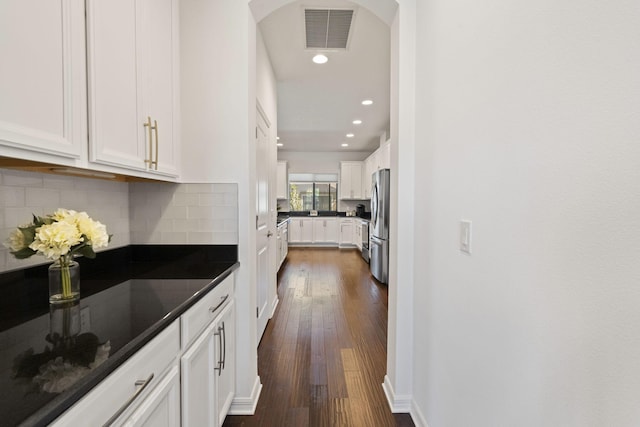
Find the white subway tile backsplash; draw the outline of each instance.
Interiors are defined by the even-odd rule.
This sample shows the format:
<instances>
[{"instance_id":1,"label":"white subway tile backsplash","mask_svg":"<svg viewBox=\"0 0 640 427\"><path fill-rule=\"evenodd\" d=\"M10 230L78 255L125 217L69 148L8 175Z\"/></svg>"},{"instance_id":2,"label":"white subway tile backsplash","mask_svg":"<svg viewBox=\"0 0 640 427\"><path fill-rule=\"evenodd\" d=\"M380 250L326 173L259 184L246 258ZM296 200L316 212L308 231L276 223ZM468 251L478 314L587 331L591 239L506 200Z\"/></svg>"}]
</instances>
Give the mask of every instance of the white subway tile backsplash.
<instances>
[{"instance_id":1,"label":"white subway tile backsplash","mask_svg":"<svg viewBox=\"0 0 640 427\"><path fill-rule=\"evenodd\" d=\"M237 194L237 184L234 184L226 183L224 184L212 184L214 185L213 192L216 193L222 193Z\"/></svg>"},{"instance_id":2,"label":"white subway tile backsplash","mask_svg":"<svg viewBox=\"0 0 640 427\"><path fill-rule=\"evenodd\" d=\"M209 219L214 217L214 213L215 207L205 206L204 207L200 206L189 206L188 208L187 217L190 219Z\"/></svg>"},{"instance_id":3,"label":"white subway tile backsplash","mask_svg":"<svg viewBox=\"0 0 640 427\"><path fill-rule=\"evenodd\" d=\"M60 206L60 190L56 189L44 188L25 188L25 205L31 207L41 207Z\"/></svg>"},{"instance_id":4,"label":"white subway tile backsplash","mask_svg":"<svg viewBox=\"0 0 640 427\"><path fill-rule=\"evenodd\" d=\"M14 170L0 169L0 242L4 241L17 226L29 223L32 219L32 214L41 215L49 214L59 208L86 211L92 218L105 224L109 233L114 236L106 250L132 244L238 244L238 211L237 184L218 184L206 183L198 184L151 183L145 182L127 183ZM25 260L18 260L11 256L6 248L0 245L0 271L7 271L50 262L41 256L34 256Z\"/></svg>"},{"instance_id":5,"label":"white subway tile backsplash","mask_svg":"<svg viewBox=\"0 0 640 427\"><path fill-rule=\"evenodd\" d=\"M161 238L161 242L159 243L166 244L182 244L189 243L187 237L188 233L184 232L167 232L163 231L160 232Z\"/></svg>"},{"instance_id":6,"label":"white subway tile backsplash","mask_svg":"<svg viewBox=\"0 0 640 427\"><path fill-rule=\"evenodd\" d=\"M213 216L214 218L225 219L232 219L237 218L237 209L232 207L224 206L220 206L222 207L213 207Z\"/></svg>"},{"instance_id":7,"label":"white subway tile backsplash","mask_svg":"<svg viewBox=\"0 0 640 427\"><path fill-rule=\"evenodd\" d=\"M176 206L193 206L198 204L198 194L189 193L183 192L176 192L173 196L173 204Z\"/></svg>"},{"instance_id":8,"label":"white subway tile backsplash","mask_svg":"<svg viewBox=\"0 0 640 427\"><path fill-rule=\"evenodd\" d=\"M170 206L165 207L163 214L163 218L176 219L182 219L188 217L188 210L192 208L185 206Z\"/></svg>"},{"instance_id":9,"label":"white subway tile backsplash","mask_svg":"<svg viewBox=\"0 0 640 427\"><path fill-rule=\"evenodd\" d=\"M132 183L130 187L131 235L132 243L142 244L238 244L237 208L237 184L176 184L168 185L149 183Z\"/></svg>"},{"instance_id":10,"label":"white subway tile backsplash","mask_svg":"<svg viewBox=\"0 0 640 427\"><path fill-rule=\"evenodd\" d=\"M59 208L64 208L87 212L92 218L106 225L108 233L114 236L106 250L130 244L129 207L128 184L124 183L23 171L0 169L0 191L3 195L0 207L1 229L0 241L4 241L17 226L31 222L33 214L40 215L50 214ZM0 249L0 271L7 271L50 262L44 258L36 255L24 260L16 260L3 245Z\"/></svg>"},{"instance_id":11,"label":"white subway tile backsplash","mask_svg":"<svg viewBox=\"0 0 640 427\"><path fill-rule=\"evenodd\" d=\"M14 170L2 170L3 180L3 186L37 187L43 187L43 175L24 171Z\"/></svg>"},{"instance_id":12,"label":"white subway tile backsplash","mask_svg":"<svg viewBox=\"0 0 640 427\"><path fill-rule=\"evenodd\" d=\"M25 206L25 189L21 187L4 187L1 192L2 196L2 202L3 206L12 207Z\"/></svg>"}]
</instances>

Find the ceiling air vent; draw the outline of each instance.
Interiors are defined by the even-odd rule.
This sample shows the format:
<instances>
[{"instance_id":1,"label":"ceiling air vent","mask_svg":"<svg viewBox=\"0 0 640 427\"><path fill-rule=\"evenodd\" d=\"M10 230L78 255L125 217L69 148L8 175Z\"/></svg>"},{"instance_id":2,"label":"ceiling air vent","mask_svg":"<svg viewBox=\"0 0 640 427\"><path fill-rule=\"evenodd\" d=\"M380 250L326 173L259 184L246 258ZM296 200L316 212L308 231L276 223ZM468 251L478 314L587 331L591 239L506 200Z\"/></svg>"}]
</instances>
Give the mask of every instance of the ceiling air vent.
<instances>
[{"instance_id":1,"label":"ceiling air vent","mask_svg":"<svg viewBox=\"0 0 640 427\"><path fill-rule=\"evenodd\" d=\"M341 9L305 9L306 47L312 49L346 49L354 11Z\"/></svg>"}]
</instances>

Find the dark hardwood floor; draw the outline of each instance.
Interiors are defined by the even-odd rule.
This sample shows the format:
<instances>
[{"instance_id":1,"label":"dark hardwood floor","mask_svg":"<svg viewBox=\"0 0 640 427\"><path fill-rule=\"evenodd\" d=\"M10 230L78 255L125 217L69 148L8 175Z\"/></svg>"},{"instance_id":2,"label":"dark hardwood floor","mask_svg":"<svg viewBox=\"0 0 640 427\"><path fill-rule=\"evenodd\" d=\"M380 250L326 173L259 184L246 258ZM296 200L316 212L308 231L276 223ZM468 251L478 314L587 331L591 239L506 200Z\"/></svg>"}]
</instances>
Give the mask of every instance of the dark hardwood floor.
<instances>
[{"instance_id":1,"label":"dark hardwood floor","mask_svg":"<svg viewBox=\"0 0 640 427\"><path fill-rule=\"evenodd\" d=\"M279 273L278 282L279 305L274 317L270 320L258 350L258 368L263 388L254 416L228 416L223 426L295 426L352 426L357 427L414 426L409 414L391 414L382 387L386 366L387 288L374 280L368 271L368 267L356 250L341 250L333 248L290 248L288 258Z\"/></svg>"}]
</instances>

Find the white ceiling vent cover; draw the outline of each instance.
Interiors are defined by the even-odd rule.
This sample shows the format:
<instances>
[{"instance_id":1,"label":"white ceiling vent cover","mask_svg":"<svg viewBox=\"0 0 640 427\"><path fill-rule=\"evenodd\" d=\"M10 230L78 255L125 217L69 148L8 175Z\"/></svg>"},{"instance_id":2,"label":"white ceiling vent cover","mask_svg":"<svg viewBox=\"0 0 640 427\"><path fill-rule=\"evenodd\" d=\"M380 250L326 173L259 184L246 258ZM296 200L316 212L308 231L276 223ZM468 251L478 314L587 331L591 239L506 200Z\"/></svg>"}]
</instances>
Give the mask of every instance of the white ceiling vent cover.
<instances>
[{"instance_id":1,"label":"white ceiling vent cover","mask_svg":"<svg viewBox=\"0 0 640 427\"><path fill-rule=\"evenodd\" d=\"M354 11L342 9L305 9L306 47L312 49L346 49Z\"/></svg>"}]
</instances>

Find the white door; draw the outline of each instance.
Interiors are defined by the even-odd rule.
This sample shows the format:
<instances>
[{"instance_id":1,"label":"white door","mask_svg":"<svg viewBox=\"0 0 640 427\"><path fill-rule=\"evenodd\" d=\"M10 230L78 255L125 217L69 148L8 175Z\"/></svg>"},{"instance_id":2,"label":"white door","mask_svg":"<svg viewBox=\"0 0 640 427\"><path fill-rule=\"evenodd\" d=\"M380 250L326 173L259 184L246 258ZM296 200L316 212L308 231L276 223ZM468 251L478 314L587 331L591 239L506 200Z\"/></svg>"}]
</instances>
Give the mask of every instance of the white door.
<instances>
[{"instance_id":1,"label":"white door","mask_svg":"<svg viewBox=\"0 0 640 427\"><path fill-rule=\"evenodd\" d=\"M269 317L268 305L269 267L269 239L271 235L269 220L269 196L268 161L269 157L268 144L269 127L267 118L258 109L256 124L256 249L256 253L257 317L257 346L264 331Z\"/></svg>"}]
</instances>

